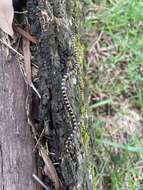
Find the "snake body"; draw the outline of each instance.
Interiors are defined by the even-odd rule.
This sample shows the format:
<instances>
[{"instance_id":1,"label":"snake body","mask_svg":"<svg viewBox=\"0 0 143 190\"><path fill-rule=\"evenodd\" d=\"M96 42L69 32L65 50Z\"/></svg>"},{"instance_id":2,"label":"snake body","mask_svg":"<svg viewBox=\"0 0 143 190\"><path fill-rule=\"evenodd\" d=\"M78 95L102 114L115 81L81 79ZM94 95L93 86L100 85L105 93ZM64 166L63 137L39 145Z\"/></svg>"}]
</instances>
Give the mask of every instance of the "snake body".
<instances>
[{"instance_id":1,"label":"snake body","mask_svg":"<svg viewBox=\"0 0 143 190\"><path fill-rule=\"evenodd\" d=\"M63 96L64 103L71 118L72 124L72 131L66 140L65 143L66 152L69 154L71 154L71 153L74 148L75 147L73 142L74 138L74 136L77 132L79 123L77 121L76 116L74 112L71 103L70 105L70 101L68 95L67 83L71 77L71 76L75 75L76 77L77 73L77 68L78 66L77 61L76 61L73 66L72 70L70 71L67 70L63 76L61 84L61 88ZM77 56L77 52L75 46L74 48L74 54L76 58Z\"/></svg>"}]
</instances>

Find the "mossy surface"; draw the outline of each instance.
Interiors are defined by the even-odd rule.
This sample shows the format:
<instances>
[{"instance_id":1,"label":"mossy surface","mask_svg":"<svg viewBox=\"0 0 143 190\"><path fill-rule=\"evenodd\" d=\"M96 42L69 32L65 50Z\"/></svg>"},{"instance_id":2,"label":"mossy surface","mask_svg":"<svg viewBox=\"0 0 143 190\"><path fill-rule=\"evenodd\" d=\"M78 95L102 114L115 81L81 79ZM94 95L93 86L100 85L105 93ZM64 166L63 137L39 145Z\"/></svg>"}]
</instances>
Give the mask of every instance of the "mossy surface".
<instances>
[{"instance_id":1,"label":"mossy surface","mask_svg":"<svg viewBox=\"0 0 143 190\"><path fill-rule=\"evenodd\" d=\"M87 107L85 95L85 80L84 75L86 71L85 72L84 52L85 48L80 39L81 37L78 31L77 34L75 36L73 43L73 45L76 51L77 56L76 56L78 67L77 71L78 85L79 95L80 101L79 99L80 111L80 123L81 139L82 143L81 141L84 151L84 156L85 160L84 165L86 171L87 169L91 177L92 183L92 188L95 190L95 184L94 186L96 179L93 177L95 176L94 172L94 168L91 161L90 152L90 145L89 143L90 139L90 135L88 131L88 123L89 122L85 123L85 119L89 119L85 117L87 116ZM73 2L73 10L72 15L74 20L76 21L80 17L79 14L78 5L79 1L75 0ZM82 24L81 22L76 24L78 24L78 26L82 26Z\"/></svg>"}]
</instances>

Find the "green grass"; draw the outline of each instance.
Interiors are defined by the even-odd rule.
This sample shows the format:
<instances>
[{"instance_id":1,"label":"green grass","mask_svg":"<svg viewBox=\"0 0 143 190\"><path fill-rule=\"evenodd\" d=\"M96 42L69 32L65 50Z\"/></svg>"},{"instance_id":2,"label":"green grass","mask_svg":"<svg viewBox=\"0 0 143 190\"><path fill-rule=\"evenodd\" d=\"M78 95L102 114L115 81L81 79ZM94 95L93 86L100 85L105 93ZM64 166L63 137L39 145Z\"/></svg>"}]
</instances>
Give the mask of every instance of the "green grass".
<instances>
[{"instance_id":1,"label":"green grass","mask_svg":"<svg viewBox=\"0 0 143 190\"><path fill-rule=\"evenodd\" d=\"M91 139L92 151L94 155L92 159L94 175L94 182L96 181L94 189L101 190L132 190L143 189L143 176L142 172L143 168L143 136L142 127L143 113L142 115L143 107L143 2L138 0L107 0L94 1L90 0L84 0L85 6L85 19L84 26L86 33L84 37L86 45L87 55L87 75L89 86L90 94L89 98L90 102L90 109L94 117L94 122L89 126L92 131Z\"/></svg>"}]
</instances>

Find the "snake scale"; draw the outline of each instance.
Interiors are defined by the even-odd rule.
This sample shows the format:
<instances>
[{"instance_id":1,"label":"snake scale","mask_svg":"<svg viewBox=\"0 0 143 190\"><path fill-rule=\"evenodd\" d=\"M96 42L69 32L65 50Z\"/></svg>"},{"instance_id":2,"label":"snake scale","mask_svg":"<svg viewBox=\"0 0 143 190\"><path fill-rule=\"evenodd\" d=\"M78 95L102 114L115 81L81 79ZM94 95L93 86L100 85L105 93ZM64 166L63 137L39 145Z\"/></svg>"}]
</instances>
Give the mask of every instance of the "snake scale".
<instances>
[{"instance_id":1,"label":"snake scale","mask_svg":"<svg viewBox=\"0 0 143 190\"><path fill-rule=\"evenodd\" d=\"M65 142L65 146L67 154L69 155L74 154L75 144L74 146L73 140L74 142L74 137L77 132L79 124L79 123L76 118L76 114L74 113L73 108L70 102L68 94L67 84L69 80L72 76L75 76L77 79L77 73L78 65L76 60L74 64L73 63L73 67L69 72L68 69L66 71L64 75L63 76L61 84L61 88L63 96L64 104L65 105L68 112L70 116L72 123L72 130L70 134L67 138ZM72 44L74 51L74 55L76 59L77 57L77 50L74 44L74 37L72 40Z\"/></svg>"}]
</instances>

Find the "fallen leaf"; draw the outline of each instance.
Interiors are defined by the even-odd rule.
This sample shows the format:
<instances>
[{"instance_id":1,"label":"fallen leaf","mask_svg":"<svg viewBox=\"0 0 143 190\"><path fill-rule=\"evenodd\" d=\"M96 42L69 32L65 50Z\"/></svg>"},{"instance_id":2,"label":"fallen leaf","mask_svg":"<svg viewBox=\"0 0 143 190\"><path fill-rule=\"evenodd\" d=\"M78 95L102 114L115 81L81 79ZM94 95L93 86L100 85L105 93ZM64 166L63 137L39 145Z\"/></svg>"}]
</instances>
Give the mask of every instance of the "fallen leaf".
<instances>
[{"instance_id":1,"label":"fallen leaf","mask_svg":"<svg viewBox=\"0 0 143 190\"><path fill-rule=\"evenodd\" d=\"M26 81L31 88L36 92L39 98L41 98L41 97L38 91L35 87L32 81L31 66L31 61L30 46L30 41L25 37L23 37L23 49L24 59L25 69Z\"/></svg>"},{"instance_id":2,"label":"fallen leaf","mask_svg":"<svg viewBox=\"0 0 143 190\"><path fill-rule=\"evenodd\" d=\"M13 36L13 31L12 24L14 15L14 11L13 7L12 0L0 0L0 28L5 32L11 36Z\"/></svg>"},{"instance_id":3,"label":"fallen leaf","mask_svg":"<svg viewBox=\"0 0 143 190\"><path fill-rule=\"evenodd\" d=\"M31 58L30 51L30 41L24 37L23 38L23 50L24 58L25 68L26 80L30 86L32 82L31 73L31 60L30 56Z\"/></svg>"}]
</instances>

